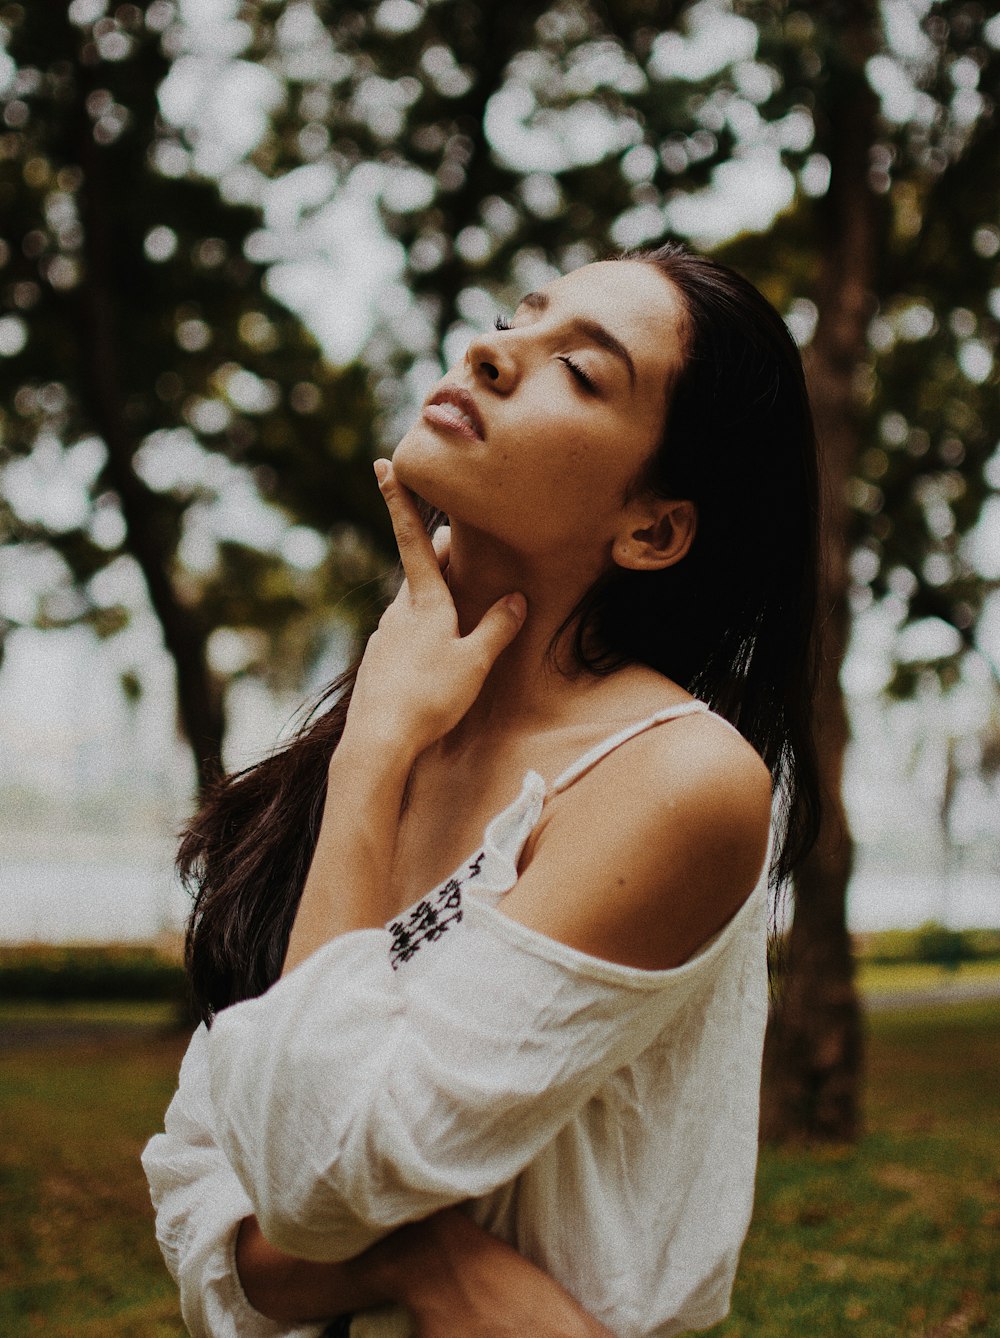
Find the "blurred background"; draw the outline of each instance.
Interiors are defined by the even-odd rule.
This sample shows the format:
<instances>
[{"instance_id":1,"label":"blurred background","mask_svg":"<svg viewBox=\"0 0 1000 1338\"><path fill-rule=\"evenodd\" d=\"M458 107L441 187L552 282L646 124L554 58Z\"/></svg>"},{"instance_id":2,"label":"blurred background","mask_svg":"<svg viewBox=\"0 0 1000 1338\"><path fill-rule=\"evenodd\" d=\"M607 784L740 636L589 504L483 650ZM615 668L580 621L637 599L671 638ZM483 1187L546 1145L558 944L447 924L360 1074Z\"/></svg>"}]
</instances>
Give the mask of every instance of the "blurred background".
<instances>
[{"instance_id":1,"label":"blurred background","mask_svg":"<svg viewBox=\"0 0 1000 1338\"><path fill-rule=\"evenodd\" d=\"M993 3L913 0L567 0L484 7L462 0L45 2L0 5L0 991L0 1041L13 1066L2 1109L11 1130L48 1130L36 1148L11 1134L3 1157L12 1210L0 1276L3 1332L181 1333L168 1280L156 1260L141 1183L129 1181L107 1213L93 1209L161 1117L184 1035L171 1035L187 896L171 874L176 835L208 777L258 758L302 719L302 705L346 665L377 612L394 552L370 462L393 447L428 388L476 332L558 271L676 235L747 273L782 312L807 361L823 451L827 508L824 669L816 708L828 809L820 842L787 903L765 1087L762 1203L728 1334L1000 1332L1000 1188L987 1146L1000 1130L995 1084L1000 985L1000 133L1000 18ZM145 1263L124 1287L121 1252L140 1240ZM102 1172L90 1164L96 1129L114 1130ZM937 1272L905 1262L940 1236Z\"/></svg>"}]
</instances>

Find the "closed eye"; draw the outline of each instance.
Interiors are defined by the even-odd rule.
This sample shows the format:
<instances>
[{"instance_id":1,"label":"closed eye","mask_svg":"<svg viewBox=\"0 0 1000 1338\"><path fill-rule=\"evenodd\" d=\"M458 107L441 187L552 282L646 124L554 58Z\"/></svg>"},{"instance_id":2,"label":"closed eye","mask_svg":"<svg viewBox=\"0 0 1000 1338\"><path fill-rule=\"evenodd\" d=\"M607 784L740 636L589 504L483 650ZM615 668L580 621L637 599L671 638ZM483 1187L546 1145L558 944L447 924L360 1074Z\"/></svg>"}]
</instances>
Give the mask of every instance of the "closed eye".
<instances>
[{"instance_id":1,"label":"closed eye","mask_svg":"<svg viewBox=\"0 0 1000 1338\"><path fill-rule=\"evenodd\" d=\"M568 355L560 355L559 360L567 367L571 374L586 391L591 394L597 394L598 389L596 384L590 376Z\"/></svg>"},{"instance_id":2,"label":"closed eye","mask_svg":"<svg viewBox=\"0 0 1000 1338\"><path fill-rule=\"evenodd\" d=\"M559 360L564 364L581 387L588 393L594 395L598 394L598 388L595 382L570 355L560 355ZM502 332L511 330L513 326L503 315L498 313L495 317L494 322L495 329Z\"/></svg>"}]
</instances>

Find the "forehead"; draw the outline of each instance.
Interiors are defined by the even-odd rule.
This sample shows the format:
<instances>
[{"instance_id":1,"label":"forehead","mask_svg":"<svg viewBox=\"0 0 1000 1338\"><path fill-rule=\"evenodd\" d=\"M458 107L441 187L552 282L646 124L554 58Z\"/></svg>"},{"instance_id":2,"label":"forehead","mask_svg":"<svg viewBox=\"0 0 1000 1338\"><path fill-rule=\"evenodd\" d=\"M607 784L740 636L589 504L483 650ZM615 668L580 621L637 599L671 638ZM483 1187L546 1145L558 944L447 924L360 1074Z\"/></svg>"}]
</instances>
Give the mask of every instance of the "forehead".
<instances>
[{"instance_id":1,"label":"forehead","mask_svg":"<svg viewBox=\"0 0 1000 1338\"><path fill-rule=\"evenodd\" d=\"M676 367L682 357L686 316L681 296L673 284L654 265L641 261L601 261L582 267L547 284L543 290L550 302L553 315L571 317L581 316L598 321L628 348L641 379L648 375L660 381Z\"/></svg>"}]
</instances>

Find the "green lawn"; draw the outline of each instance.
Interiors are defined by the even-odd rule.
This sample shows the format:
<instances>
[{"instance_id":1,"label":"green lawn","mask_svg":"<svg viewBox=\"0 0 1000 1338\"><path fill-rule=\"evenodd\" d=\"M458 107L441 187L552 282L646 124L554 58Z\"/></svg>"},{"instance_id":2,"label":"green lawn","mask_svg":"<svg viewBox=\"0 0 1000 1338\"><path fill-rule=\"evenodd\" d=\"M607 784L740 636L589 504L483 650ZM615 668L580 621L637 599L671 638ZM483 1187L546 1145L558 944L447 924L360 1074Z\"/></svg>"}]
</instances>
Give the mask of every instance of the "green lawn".
<instances>
[{"instance_id":1,"label":"green lawn","mask_svg":"<svg viewBox=\"0 0 1000 1338\"><path fill-rule=\"evenodd\" d=\"M730 1318L709 1332L716 1338L828 1338L848 1334L863 1338L944 1338L961 1334L1000 1335L1000 1015L1000 1001L875 1015L870 1021L867 1134L857 1147L819 1151L765 1150L759 1175L757 1209L744 1254Z\"/></svg>"},{"instance_id":2,"label":"green lawn","mask_svg":"<svg viewBox=\"0 0 1000 1338\"><path fill-rule=\"evenodd\" d=\"M0 1086L0 1183L4 1208L0 1218L0 1333L9 1338L31 1335L73 1335L79 1338L158 1338L184 1334L173 1289L152 1235L152 1214L138 1156L149 1134L160 1125L184 1047L183 1037L164 1037L152 1029L145 1033L119 1033L89 1042L55 1043L4 1053Z\"/></svg>"},{"instance_id":3,"label":"green lawn","mask_svg":"<svg viewBox=\"0 0 1000 1338\"><path fill-rule=\"evenodd\" d=\"M105 1024L110 1026L140 1024L144 1026L170 1026L179 1012L177 1004L166 1001L113 1001L91 1000L70 1001L20 1000L16 1001L2 1000L0 1004L0 1028L22 1024Z\"/></svg>"},{"instance_id":4,"label":"green lawn","mask_svg":"<svg viewBox=\"0 0 1000 1338\"><path fill-rule=\"evenodd\" d=\"M883 963L861 961L858 967L857 982L862 995L874 995L882 993L944 987L956 984L971 984L1000 983L1000 959L962 962L953 967L921 962Z\"/></svg>"},{"instance_id":5,"label":"green lawn","mask_svg":"<svg viewBox=\"0 0 1000 1338\"><path fill-rule=\"evenodd\" d=\"M1000 1335L1000 1001L874 1015L870 1022L867 1135L856 1149L764 1151L755 1217L741 1267L731 1317L711 1331L715 1338L947 1337L965 1334ZM4 1054L0 1090L0 1335L86 1338L172 1338L183 1333L171 1284L153 1241L151 1213L137 1157L146 1137L159 1126L183 1048L182 1037L127 1029L143 1016L121 1004L104 1015L118 1025L96 1040L59 1039L57 1014L49 1044L23 1047ZM3 1010L0 1028L15 1021L11 1009Z\"/></svg>"}]
</instances>

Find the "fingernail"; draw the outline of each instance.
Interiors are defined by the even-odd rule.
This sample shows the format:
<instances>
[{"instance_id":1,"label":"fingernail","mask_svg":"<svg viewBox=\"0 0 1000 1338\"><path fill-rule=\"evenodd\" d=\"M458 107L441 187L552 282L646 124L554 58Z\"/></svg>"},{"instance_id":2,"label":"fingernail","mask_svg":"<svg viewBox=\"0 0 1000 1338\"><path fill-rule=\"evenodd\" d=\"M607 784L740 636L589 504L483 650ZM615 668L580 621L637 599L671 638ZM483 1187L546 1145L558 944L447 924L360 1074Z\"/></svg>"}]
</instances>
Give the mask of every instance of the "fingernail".
<instances>
[{"instance_id":1,"label":"fingernail","mask_svg":"<svg viewBox=\"0 0 1000 1338\"><path fill-rule=\"evenodd\" d=\"M374 463L374 470L377 480L380 485L384 482L389 472L390 464L388 460L384 459L377 459Z\"/></svg>"},{"instance_id":2,"label":"fingernail","mask_svg":"<svg viewBox=\"0 0 1000 1338\"><path fill-rule=\"evenodd\" d=\"M527 607L525 597L520 593L507 596L504 602L505 606L518 621L522 621L526 615Z\"/></svg>"}]
</instances>

